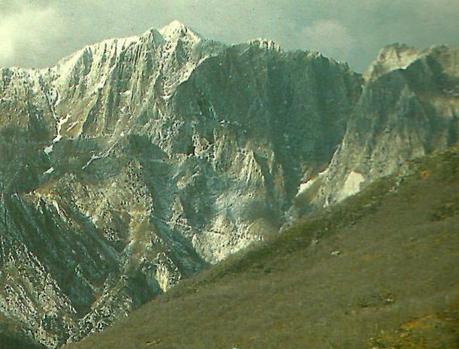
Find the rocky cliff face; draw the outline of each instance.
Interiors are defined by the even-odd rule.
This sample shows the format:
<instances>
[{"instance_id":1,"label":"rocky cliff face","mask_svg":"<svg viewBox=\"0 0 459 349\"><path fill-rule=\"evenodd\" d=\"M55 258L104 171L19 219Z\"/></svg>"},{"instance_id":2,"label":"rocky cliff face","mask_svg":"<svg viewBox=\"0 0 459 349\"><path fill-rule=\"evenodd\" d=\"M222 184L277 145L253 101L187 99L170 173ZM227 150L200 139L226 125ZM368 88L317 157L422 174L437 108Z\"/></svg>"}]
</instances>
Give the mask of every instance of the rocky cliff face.
<instances>
[{"instance_id":1,"label":"rocky cliff face","mask_svg":"<svg viewBox=\"0 0 459 349\"><path fill-rule=\"evenodd\" d=\"M421 51L401 45L392 45L382 50L378 58L364 75L366 80L359 100L353 110L347 126L347 131L328 168L317 176L307 178L297 198L297 208L292 210L294 216L312 207L328 206L356 193L377 178L402 170L405 160L425 155L437 150L441 150L459 142L459 50L441 46Z\"/></svg>"},{"instance_id":2,"label":"rocky cliff face","mask_svg":"<svg viewBox=\"0 0 459 349\"><path fill-rule=\"evenodd\" d=\"M283 51L271 42L260 40L241 45L227 46L205 39L180 23L174 22L159 31L153 29L138 37L110 40L85 48L46 70L0 69L0 313L21 326L27 334L52 349L69 340L77 340L91 332L100 330L157 294L165 291L180 280L277 230L285 221L287 212L305 175L314 175L326 167L344 136L351 111L360 95L361 78L346 66L315 53ZM359 103L362 109L372 101L372 96L363 96ZM353 124L363 123L354 112ZM352 142L348 127L346 143Z\"/></svg>"}]
</instances>

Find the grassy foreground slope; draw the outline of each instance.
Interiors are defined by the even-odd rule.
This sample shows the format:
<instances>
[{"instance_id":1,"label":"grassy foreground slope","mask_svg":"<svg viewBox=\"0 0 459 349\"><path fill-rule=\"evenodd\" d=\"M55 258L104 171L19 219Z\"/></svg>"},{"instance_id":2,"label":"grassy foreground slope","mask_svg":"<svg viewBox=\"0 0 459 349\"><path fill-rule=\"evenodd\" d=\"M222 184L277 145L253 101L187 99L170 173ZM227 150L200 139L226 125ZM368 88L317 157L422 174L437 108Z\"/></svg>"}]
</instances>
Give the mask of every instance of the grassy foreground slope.
<instances>
[{"instance_id":1,"label":"grassy foreground slope","mask_svg":"<svg viewBox=\"0 0 459 349\"><path fill-rule=\"evenodd\" d=\"M128 349L157 348L204 349L333 348L459 348L459 151L454 149L411 163L403 176L388 177L376 183L360 194L331 209L317 212L276 238L230 259L204 272L196 278L186 281L168 293L154 300L104 332L68 346L68 349Z\"/></svg>"}]
</instances>

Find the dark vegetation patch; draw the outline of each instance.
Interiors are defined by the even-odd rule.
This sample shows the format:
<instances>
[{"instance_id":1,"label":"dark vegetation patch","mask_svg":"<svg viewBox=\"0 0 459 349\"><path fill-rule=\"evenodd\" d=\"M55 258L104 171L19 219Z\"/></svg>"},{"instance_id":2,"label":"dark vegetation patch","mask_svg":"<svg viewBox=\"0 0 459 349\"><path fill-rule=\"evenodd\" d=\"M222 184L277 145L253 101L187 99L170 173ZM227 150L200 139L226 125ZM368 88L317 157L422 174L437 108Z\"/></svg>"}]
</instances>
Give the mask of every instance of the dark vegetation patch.
<instances>
[{"instance_id":1,"label":"dark vegetation patch","mask_svg":"<svg viewBox=\"0 0 459 349\"><path fill-rule=\"evenodd\" d=\"M432 220L437 221L441 221L454 216L459 215L459 195L457 194L456 194L450 198L445 202L435 209L433 214L432 215Z\"/></svg>"},{"instance_id":2,"label":"dark vegetation patch","mask_svg":"<svg viewBox=\"0 0 459 349\"><path fill-rule=\"evenodd\" d=\"M45 349L44 347L38 344L34 343L24 335L19 332L19 326L15 325L10 321L5 318L0 314L0 349Z\"/></svg>"}]
</instances>

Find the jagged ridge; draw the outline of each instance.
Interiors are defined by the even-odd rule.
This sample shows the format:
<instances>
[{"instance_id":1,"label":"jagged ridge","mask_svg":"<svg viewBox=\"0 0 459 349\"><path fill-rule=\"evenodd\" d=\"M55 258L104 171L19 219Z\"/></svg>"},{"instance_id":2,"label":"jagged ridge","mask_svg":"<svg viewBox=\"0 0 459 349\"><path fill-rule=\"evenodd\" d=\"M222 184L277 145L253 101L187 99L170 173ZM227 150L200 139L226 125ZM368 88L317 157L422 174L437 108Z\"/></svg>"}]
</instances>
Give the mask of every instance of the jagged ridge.
<instances>
[{"instance_id":1,"label":"jagged ridge","mask_svg":"<svg viewBox=\"0 0 459 349\"><path fill-rule=\"evenodd\" d=\"M0 295L0 311L21 323L28 334L49 347L57 347L68 339L77 340L91 332L100 330L157 294L167 290L181 279L278 230L285 220L284 214L290 206L304 172L314 173L325 167L343 136L352 105L360 94L360 77L349 70L348 66L309 52L285 52L275 45L262 41L230 46L207 40L181 24L173 23L158 31L153 29L138 37L108 40L85 48L59 62L55 67L42 70L2 69L0 84L1 155L2 200L1 271L5 276Z\"/></svg>"}]
</instances>

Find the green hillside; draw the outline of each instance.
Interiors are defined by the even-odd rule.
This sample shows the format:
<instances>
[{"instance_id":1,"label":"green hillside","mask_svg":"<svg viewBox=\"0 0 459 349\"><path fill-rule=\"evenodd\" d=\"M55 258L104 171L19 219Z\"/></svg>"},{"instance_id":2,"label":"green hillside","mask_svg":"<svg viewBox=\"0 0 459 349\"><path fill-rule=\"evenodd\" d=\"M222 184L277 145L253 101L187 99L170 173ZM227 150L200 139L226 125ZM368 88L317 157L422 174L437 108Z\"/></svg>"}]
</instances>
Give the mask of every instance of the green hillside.
<instances>
[{"instance_id":1,"label":"green hillside","mask_svg":"<svg viewBox=\"0 0 459 349\"><path fill-rule=\"evenodd\" d=\"M376 182L363 192L337 206L313 214L278 237L231 258L157 298L101 334L91 336L79 343L68 345L67 349L141 349L145 348L226 349L311 348L315 349L368 348L459 348L459 149L455 149L415 161L404 167L399 174Z\"/></svg>"}]
</instances>

